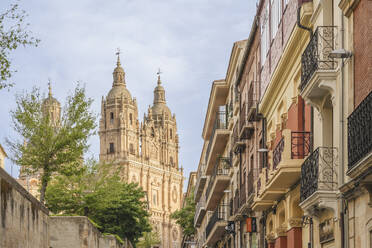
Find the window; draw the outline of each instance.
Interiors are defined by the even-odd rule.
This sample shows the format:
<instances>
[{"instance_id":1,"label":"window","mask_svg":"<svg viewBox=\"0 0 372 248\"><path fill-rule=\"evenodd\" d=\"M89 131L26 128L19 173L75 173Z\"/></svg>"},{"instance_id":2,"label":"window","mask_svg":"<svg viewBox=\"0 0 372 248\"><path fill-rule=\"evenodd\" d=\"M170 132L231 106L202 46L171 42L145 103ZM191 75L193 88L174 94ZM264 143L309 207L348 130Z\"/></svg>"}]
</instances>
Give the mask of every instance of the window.
<instances>
[{"instance_id":1,"label":"window","mask_svg":"<svg viewBox=\"0 0 372 248\"><path fill-rule=\"evenodd\" d=\"M110 143L109 146L109 153L114 153L115 152L114 147L114 143Z\"/></svg>"},{"instance_id":2,"label":"window","mask_svg":"<svg viewBox=\"0 0 372 248\"><path fill-rule=\"evenodd\" d=\"M157 192L158 191L154 190L153 195L153 203L156 207L158 205L157 196Z\"/></svg>"},{"instance_id":3,"label":"window","mask_svg":"<svg viewBox=\"0 0 372 248\"><path fill-rule=\"evenodd\" d=\"M172 139L173 134L172 133L172 129L170 129L170 139Z\"/></svg>"},{"instance_id":4,"label":"window","mask_svg":"<svg viewBox=\"0 0 372 248\"><path fill-rule=\"evenodd\" d=\"M129 149L131 154L135 154L134 147L132 143L129 145Z\"/></svg>"},{"instance_id":5,"label":"window","mask_svg":"<svg viewBox=\"0 0 372 248\"><path fill-rule=\"evenodd\" d=\"M170 165L173 166L174 164L173 158L174 157L170 156Z\"/></svg>"},{"instance_id":6,"label":"window","mask_svg":"<svg viewBox=\"0 0 372 248\"><path fill-rule=\"evenodd\" d=\"M261 17L261 66L263 66L265 62L269 46L270 42L269 35L269 23L268 19L269 15L269 4L267 4L266 8L262 16Z\"/></svg>"},{"instance_id":7,"label":"window","mask_svg":"<svg viewBox=\"0 0 372 248\"><path fill-rule=\"evenodd\" d=\"M281 0L271 0L271 11L270 15L271 23L271 40L273 40L274 39L277 32L281 17L281 10L280 6L281 4Z\"/></svg>"},{"instance_id":8,"label":"window","mask_svg":"<svg viewBox=\"0 0 372 248\"><path fill-rule=\"evenodd\" d=\"M254 166L254 158L253 153L250 158L250 169L253 170Z\"/></svg>"},{"instance_id":9,"label":"window","mask_svg":"<svg viewBox=\"0 0 372 248\"><path fill-rule=\"evenodd\" d=\"M132 125L133 121L132 113L130 113L129 116L130 125Z\"/></svg>"},{"instance_id":10,"label":"window","mask_svg":"<svg viewBox=\"0 0 372 248\"><path fill-rule=\"evenodd\" d=\"M154 137L155 137L155 132L153 126L151 129L151 136Z\"/></svg>"},{"instance_id":11,"label":"window","mask_svg":"<svg viewBox=\"0 0 372 248\"><path fill-rule=\"evenodd\" d=\"M113 124L114 118L114 113L112 112L110 112L110 124Z\"/></svg>"}]
</instances>

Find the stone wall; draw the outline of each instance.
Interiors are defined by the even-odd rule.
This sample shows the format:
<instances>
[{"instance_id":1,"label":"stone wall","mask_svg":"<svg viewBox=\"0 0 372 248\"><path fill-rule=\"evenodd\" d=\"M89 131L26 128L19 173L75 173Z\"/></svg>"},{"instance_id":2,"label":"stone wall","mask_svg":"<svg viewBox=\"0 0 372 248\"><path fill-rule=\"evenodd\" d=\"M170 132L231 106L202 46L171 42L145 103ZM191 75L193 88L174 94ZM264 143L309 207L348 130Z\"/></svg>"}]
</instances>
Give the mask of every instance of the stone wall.
<instances>
[{"instance_id":1,"label":"stone wall","mask_svg":"<svg viewBox=\"0 0 372 248\"><path fill-rule=\"evenodd\" d=\"M91 223L87 217L81 216L55 216L49 218L50 232L50 248L70 248L74 247L85 248L131 248L130 242L125 242L125 244L121 244L113 235L102 235L96 227Z\"/></svg>"},{"instance_id":2,"label":"stone wall","mask_svg":"<svg viewBox=\"0 0 372 248\"><path fill-rule=\"evenodd\" d=\"M49 248L48 212L48 210L36 199L30 194L13 178L4 170L0 167L0 243L0 247L13 247L32 248L36 247L41 248Z\"/></svg>"}]
</instances>

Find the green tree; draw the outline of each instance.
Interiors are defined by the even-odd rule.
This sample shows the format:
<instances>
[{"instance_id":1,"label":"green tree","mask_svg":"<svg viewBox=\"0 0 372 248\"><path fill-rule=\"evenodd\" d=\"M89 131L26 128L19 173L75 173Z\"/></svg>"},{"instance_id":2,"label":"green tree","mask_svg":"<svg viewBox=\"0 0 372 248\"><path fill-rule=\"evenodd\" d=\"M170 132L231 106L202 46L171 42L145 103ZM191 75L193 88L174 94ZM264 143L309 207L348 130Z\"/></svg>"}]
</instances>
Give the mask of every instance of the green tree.
<instances>
[{"instance_id":1,"label":"green tree","mask_svg":"<svg viewBox=\"0 0 372 248\"><path fill-rule=\"evenodd\" d=\"M145 192L136 184L128 184L121 181L117 172L109 168L113 165L92 163L91 165L84 165L73 175L59 175L53 178L46 192L46 205L52 212L66 215L85 215L95 222L101 232L118 235L122 239L126 238L135 244L144 232L148 232L151 230L148 219L147 204L143 199L145 198Z\"/></svg>"},{"instance_id":2,"label":"green tree","mask_svg":"<svg viewBox=\"0 0 372 248\"><path fill-rule=\"evenodd\" d=\"M192 194L191 194L185 198L185 205L180 209L176 211L171 214L171 218L175 219L177 224L179 224L181 227L185 236L189 236L195 234L194 221L195 211L195 207L196 205L194 199L194 190L192 190Z\"/></svg>"},{"instance_id":3,"label":"green tree","mask_svg":"<svg viewBox=\"0 0 372 248\"><path fill-rule=\"evenodd\" d=\"M25 22L26 15L25 11L20 10L18 4L13 4L4 12L0 14L0 90L3 88L13 86L14 83L7 81L10 79L14 72L11 68L11 62L9 56L11 51L16 50L20 46L37 46L39 40L33 37L31 33L27 29L29 24Z\"/></svg>"},{"instance_id":4,"label":"green tree","mask_svg":"<svg viewBox=\"0 0 372 248\"><path fill-rule=\"evenodd\" d=\"M67 97L66 103L61 112L61 117L57 123L52 123L52 113L45 111L44 100L41 96L39 89L34 88L30 94L26 92L22 94L16 95L16 108L11 111L12 125L14 129L19 135L20 139L5 139L10 149L12 161L21 166L24 171L29 174L40 173L41 178L40 201L44 202L45 191L52 176L57 173L67 175L75 173L82 161L83 156L89 146L87 142L89 137L94 134L96 116L90 110L92 99L87 98L85 92L85 88L77 85L73 93Z\"/></svg>"},{"instance_id":5,"label":"green tree","mask_svg":"<svg viewBox=\"0 0 372 248\"><path fill-rule=\"evenodd\" d=\"M161 239L160 241L159 234L156 232L145 232L139 241L136 245L136 247L141 248L149 248L160 245L161 243Z\"/></svg>"}]
</instances>

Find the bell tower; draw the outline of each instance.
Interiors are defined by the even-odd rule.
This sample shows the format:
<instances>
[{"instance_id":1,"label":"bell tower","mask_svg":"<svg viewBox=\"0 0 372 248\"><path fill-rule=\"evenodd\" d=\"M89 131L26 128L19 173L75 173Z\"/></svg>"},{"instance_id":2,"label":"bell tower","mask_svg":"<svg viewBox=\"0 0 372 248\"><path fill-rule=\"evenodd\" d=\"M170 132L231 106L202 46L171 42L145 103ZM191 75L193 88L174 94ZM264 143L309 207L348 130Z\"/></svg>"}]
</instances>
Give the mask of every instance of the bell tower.
<instances>
[{"instance_id":1,"label":"bell tower","mask_svg":"<svg viewBox=\"0 0 372 248\"><path fill-rule=\"evenodd\" d=\"M113 83L111 89L106 97L102 97L101 106L101 115L99 127L100 145L100 161L118 161L127 159L130 157L138 157L140 153L139 150L139 132L138 111L136 99L132 97L130 93L126 87L125 74L124 70L121 66L119 51L117 54L117 65L113 72Z\"/></svg>"},{"instance_id":2,"label":"bell tower","mask_svg":"<svg viewBox=\"0 0 372 248\"><path fill-rule=\"evenodd\" d=\"M158 72L158 78L157 85L154 90L154 97L153 106L148 108L147 116L145 115L141 131L142 135L142 151L145 157L151 160L156 160L166 167L168 167L172 170L179 171L178 154L178 139L176 119L175 115L171 113L170 109L166 104L165 93L160 76L160 72Z\"/></svg>"}]
</instances>

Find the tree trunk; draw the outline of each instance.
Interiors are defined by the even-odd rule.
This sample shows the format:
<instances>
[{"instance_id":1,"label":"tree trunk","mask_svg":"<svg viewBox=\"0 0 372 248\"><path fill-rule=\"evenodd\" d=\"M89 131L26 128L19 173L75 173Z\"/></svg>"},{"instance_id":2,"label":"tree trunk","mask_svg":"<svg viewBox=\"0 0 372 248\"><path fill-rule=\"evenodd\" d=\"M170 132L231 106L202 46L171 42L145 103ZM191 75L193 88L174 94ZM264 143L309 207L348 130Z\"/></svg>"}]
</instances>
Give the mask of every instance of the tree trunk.
<instances>
[{"instance_id":1,"label":"tree trunk","mask_svg":"<svg viewBox=\"0 0 372 248\"><path fill-rule=\"evenodd\" d=\"M48 182L48 180L44 179L44 178L43 176L42 183L42 184L40 192L40 201L43 205L44 204L45 196L46 189Z\"/></svg>"},{"instance_id":2,"label":"tree trunk","mask_svg":"<svg viewBox=\"0 0 372 248\"><path fill-rule=\"evenodd\" d=\"M40 201L43 205L44 204L45 198L45 194L46 190L50 177L49 171L48 173L45 169L45 167L43 173L43 174L41 178L42 182L40 193Z\"/></svg>"}]
</instances>

